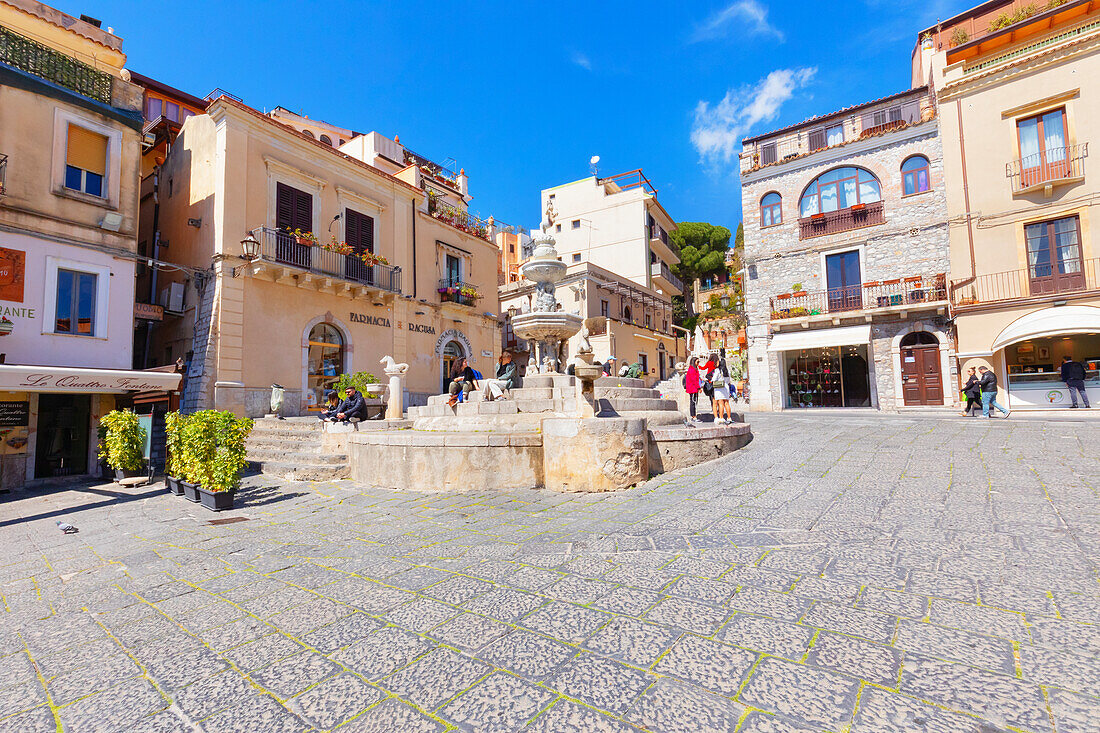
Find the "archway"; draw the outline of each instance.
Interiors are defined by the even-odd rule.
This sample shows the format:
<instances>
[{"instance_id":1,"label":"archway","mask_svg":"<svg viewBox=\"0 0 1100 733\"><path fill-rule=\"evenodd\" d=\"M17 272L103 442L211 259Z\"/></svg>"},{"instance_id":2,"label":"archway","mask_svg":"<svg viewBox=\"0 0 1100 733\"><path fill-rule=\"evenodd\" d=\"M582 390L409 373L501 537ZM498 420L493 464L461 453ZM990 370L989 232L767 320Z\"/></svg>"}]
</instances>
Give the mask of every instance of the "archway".
<instances>
[{"instance_id":1,"label":"archway","mask_svg":"<svg viewBox=\"0 0 1100 733\"><path fill-rule=\"evenodd\" d=\"M901 373L903 401L906 406L943 405L944 399L939 341L934 334L922 330L909 332L903 336L899 344L901 352Z\"/></svg>"},{"instance_id":2,"label":"archway","mask_svg":"<svg viewBox=\"0 0 1100 733\"><path fill-rule=\"evenodd\" d=\"M451 340L445 344L442 354L442 387L441 392L446 392L449 385L451 371L456 361L462 358L467 358L468 355L462 345L458 340Z\"/></svg>"},{"instance_id":3,"label":"archway","mask_svg":"<svg viewBox=\"0 0 1100 733\"><path fill-rule=\"evenodd\" d=\"M307 402L311 405L320 405L323 401L325 391L333 387L341 374L346 372L346 342L343 332L334 324L327 322L321 322L313 325L309 332L306 345L306 378Z\"/></svg>"}]
</instances>

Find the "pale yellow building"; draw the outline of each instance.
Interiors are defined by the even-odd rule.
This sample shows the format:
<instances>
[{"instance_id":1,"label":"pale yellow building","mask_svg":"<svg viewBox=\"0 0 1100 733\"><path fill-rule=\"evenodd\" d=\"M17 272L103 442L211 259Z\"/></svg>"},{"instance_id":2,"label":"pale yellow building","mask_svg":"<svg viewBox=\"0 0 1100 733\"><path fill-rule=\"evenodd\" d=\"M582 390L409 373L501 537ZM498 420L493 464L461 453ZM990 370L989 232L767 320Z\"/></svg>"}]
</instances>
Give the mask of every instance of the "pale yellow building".
<instances>
[{"instance_id":1,"label":"pale yellow building","mask_svg":"<svg viewBox=\"0 0 1100 733\"><path fill-rule=\"evenodd\" d=\"M253 416L268 412L272 383L286 388L285 414L307 413L342 373L370 372L382 378L383 355L408 364L404 404L421 404L444 388L444 373L453 359L463 355L482 371L491 371L499 350L496 248L488 226L466 212L466 192L422 161L409 159L400 143L375 133L354 136L339 147L341 128L331 128L337 146L320 140L324 125L279 110L268 116L226 95L211 101L205 113L187 118L159 174L160 234L174 260L192 267L213 267L209 276L169 277L163 286L171 299L174 281L183 289L182 317L164 323L152 351L170 360L181 356L190 364L183 408L213 406ZM257 260L242 259L248 236L259 242Z\"/></svg>"},{"instance_id":2,"label":"pale yellow building","mask_svg":"<svg viewBox=\"0 0 1100 733\"><path fill-rule=\"evenodd\" d=\"M1091 219L1100 213L1094 191L1100 183L1100 158L1088 155L1093 123L1100 112L1100 5L1076 0L1052 6L1000 0L978 6L922 32L913 56L913 85L929 84L936 90L947 192L951 254L949 294L962 376L968 366L987 364L1000 376L1001 402L1014 409L1068 408L1069 394L1057 371L1065 354L1087 364L1091 399L1100 401L1100 236Z\"/></svg>"}]
</instances>

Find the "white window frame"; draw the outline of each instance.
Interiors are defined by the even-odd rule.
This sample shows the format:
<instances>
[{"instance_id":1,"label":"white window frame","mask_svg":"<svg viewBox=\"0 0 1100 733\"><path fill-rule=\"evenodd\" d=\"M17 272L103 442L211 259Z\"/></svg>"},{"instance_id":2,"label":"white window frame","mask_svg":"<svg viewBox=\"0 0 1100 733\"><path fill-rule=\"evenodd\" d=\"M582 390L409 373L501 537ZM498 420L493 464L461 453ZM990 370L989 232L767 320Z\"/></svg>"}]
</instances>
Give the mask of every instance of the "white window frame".
<instances>
[{"instance_id":1,"label":"white window frame","mask_svg":"<svg viewBox=\"0 0 1100 733\"><path fill-rule=\"evenodd\" d=\"M44 301L43 308L42 335L62 337L92 338L104 340L108 338L108 322L111 270L109 266L51 256L47 256L45 262ZM97 275L95 320L92 334L88 335L76 333L59 333L54 330L56 324L58 271L62 269Z\"/></svg>"},{"instance_id":2,"label":"white window frame","mask_svg":"<svg viewBox=\"0 0 1100 733\"><path fill-rule=\"evenodd\" d=\"M322 234L328 234L323 229L321 213L321 195L327 182L276 159L265 156L264 159L268 174L267 209L267 227L272 229L276 227L277 213L277 184L281 183L310 194L312 198L311 205L311 215L314 232L320 240ZM321 233L316 232L317 228L322 228Z\"/></svg>"},{"instance_id":3,"label":"white window frame","mask_svg":"<svg viewBox=\"0 0 1100 733\"><path fill-rule=\"evenodd\" d=\"M842 254L853 251L858 252L859 263L861 274L861 284L871 280L867 273L865 257L865 245L861 244L855 246L849 245L845 245L826 250L819 253L820 283L821 287L817 289L824 291L828 291L827 270L827 257L831 255Z\"/></svg>"},{"instance_id":4,"label":"white window frame","mask_svg":"<svg viewBox=\"0 0 1100 733\"><path fill-rule=\"evenodd\" d=\"M121 164L122 152L122 131L58 107L54 112L54 131L52 149L51 186L54 194L113 209L118 209L120 198ZM107 140L103 196L98 196L65 187L68 145L68 133L69 123L104 136Z\"/></svg>"}]
</instances>

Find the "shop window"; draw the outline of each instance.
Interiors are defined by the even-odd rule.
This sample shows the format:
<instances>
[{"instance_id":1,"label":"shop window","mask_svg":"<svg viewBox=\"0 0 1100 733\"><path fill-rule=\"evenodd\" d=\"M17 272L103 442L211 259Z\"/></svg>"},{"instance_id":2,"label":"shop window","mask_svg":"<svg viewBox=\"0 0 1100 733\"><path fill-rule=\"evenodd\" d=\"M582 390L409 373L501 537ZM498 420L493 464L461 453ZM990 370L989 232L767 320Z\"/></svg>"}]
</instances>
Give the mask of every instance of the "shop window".
<instances>
[{"instance_id":1,"label":"shop window","mask_svg":"<svg viewBox=\"0 0 1100 733\"><path fill-rule=\"evenodd\" d=\"M54 333L92 336L96 336L97 274L58 268L57 275L55 321Z\"/></svg>"},{"instance_id":2,"label":"shop window","mask_svg":"<svg viewBox=\"0 0 1100 733\"><path fill-rule=\"evenodd\" d=\"M1030 295L1079 290L1086 286L1080 242L1080 225L1078 217L1074 216L1030 224L1025 227Z\"/></svg>"},{"instance_id":3,"label":"shop window","mask_svg":"<svg viewBox=\"0 0 1100 733\"><path fill-rule=\"evenodd\" d=\"M828 407L859 407L870 406L869 372L866 345L806 349L787 353L787 406L793 408Z\"/></svg>"},{"instance_id":4,"label":"shop window","mask_svg":"<svg viewBox=\"0 0 1100 733\"><path fill-rule=\"evenodd\" d=\"M325 391L332 388L345 370L344 363L345 344L342 332L331 323L318 323L311 329L308 338L308 347L307 361L308 365L307 384L313 405L322 405Z\"/></svg>"},{"instance_id":5,"label":"shop window","mask_svg":"<svg viewBox=\"0 0 1100 733\"><path fill-rule=\"evenodd\" d=\"M910 195L930 191L929 162L924 156L916 155L905 160L901 167L903 179L903 195Z\"/></svg>"},{"instance_id":6,"label":"shop window","mask_svg":"<svg viewBox=\"0 0 1100 733\"><path fill-rule=\"evenodd\" d=\"M842 167L827 172L816 179L807 187L800 201L800 215L804 218L815 214L832 212L858 205L881 201L880 185L878 180L871 172L861 168L851 167Z\"/></svg>"},{"instance_id":7,"label":"shop window","mask_svg":"<svg viewBox=\"0 0 1100 733\"><path fill-rule=\"evenodd\" d=\"M770 192L764 196L761 200L760 208L761 212L761 227L773 226L782 223L782 200L780 194L776 192Z\"/></svg>"},{"instance_id":8,"label":"shop window","mask_svg":"<svg viewBox=\"0 0 1100 733\"><path fill-rule=\"evenodd\" d=\"M99 197L104 197L104 178L106 173L108 137L71 123L69 123L68 129L66 163L64 184L66 188Z\"/></svg>"}]
</instances>

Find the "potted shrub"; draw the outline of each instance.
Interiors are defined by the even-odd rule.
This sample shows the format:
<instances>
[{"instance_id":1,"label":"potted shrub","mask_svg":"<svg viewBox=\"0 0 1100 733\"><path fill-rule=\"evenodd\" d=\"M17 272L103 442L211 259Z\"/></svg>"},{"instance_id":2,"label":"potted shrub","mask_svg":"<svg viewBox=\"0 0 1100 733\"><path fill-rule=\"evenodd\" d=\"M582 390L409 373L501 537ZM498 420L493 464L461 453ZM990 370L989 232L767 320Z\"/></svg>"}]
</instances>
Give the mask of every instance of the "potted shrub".
<instances>
[{"instance_id":1,"label":"potted shrub","mask_svg":"<svg viewBox=\"0 0 1100 733\"><path fill-rule=\"evenodd\" d=\"M184 491L179 479L183 474L182 469L184 462L182 443L182 430L187 418L178 411L165 414L166 442L167 455L165 465L165 474L166 485L172 493L178 496L182 496Z\"/></svg>"},{"instance_id":2,"label":"potted shrub","mask_svg":"<svg viewBox=\"0 0 1100 733\"><path fill-rule=\"evenodd\" d=\"M319 240L313 232L309 231L305 231L296 228L293 233L293 235L299 245L308 246L312 246L317 245Z\"/></svg>"},{"instance_id":3,"label":"potted shrub","mask_svg":"<svg viewBox=\"0 0 1100 733\"><path fill-rule=\"evenodd\" d=\"M201 468L202 481L198 488L199 500L206 509L217 511L232 508L236 490L239 486L241 473L246 463L246 442L253 425L252 419L238 417L229 412L208 411L209 434L213 437L213 445L206 448L206 454L209 458Z\"/></svg>"},{"instance_id":4,"label":"potted shrub","mask_svg":"<svg viewBox=\"0 0 1100 733\"><path fill-rule=\"evenodd\" d=\"M114 470L116 481L126 477L142 475L144 467L144 448L146 437L146 431L140 424L136 414L127 410L113 410L102 417L100 423L100 433L101 439L99 457L104 459L108 467Z\"/></svg>"},{"instance_id":5,"label":"potted shrub","mask_svg":"<svg viewBox=\"0 0 1100 733\"><path fill-rule=\"evenodd\" d=\"M358 372L353 374L341 374L339 378L333 387L338 393L341 400L346 399L347 395L346 391L349 386L353 386L365 396L376 397L382 394L385 387L374 374L366 372Z\"/></svg>"},{"instance_id":6,"label":"potted shrub","mask_svg":"<svg viewBox=\"0 0 1100 733\"><path fill-rule=\"evenodd\" d=\"M183 496L190 501L199 503L198 485L201 480L200 469L201 455L205 438L203 431L204 411L189 414L179 427L178 446L178 452L173 461L173 470L178 472L178 481Z\"/></svg>"}]
</instances>

